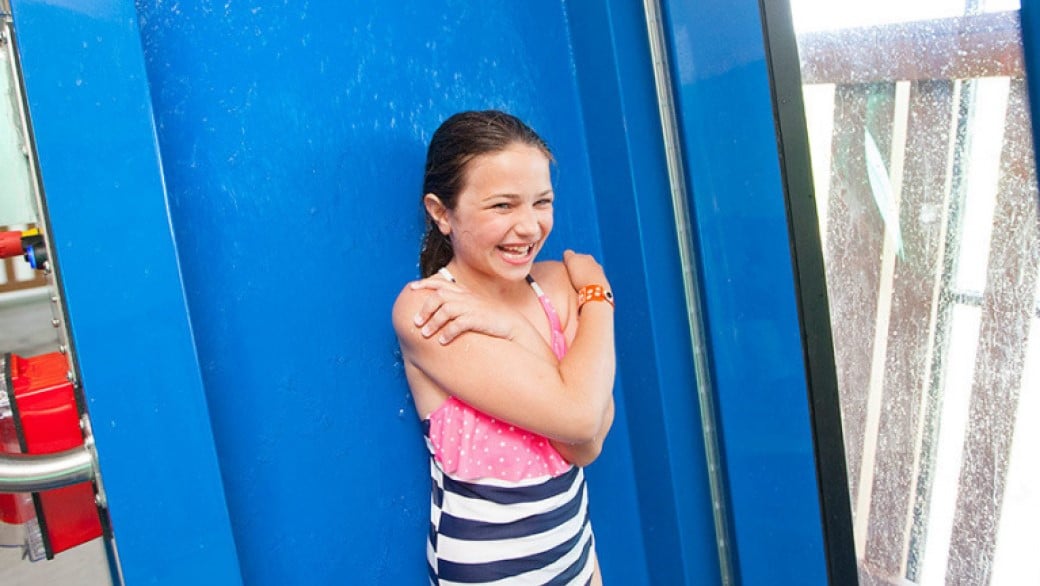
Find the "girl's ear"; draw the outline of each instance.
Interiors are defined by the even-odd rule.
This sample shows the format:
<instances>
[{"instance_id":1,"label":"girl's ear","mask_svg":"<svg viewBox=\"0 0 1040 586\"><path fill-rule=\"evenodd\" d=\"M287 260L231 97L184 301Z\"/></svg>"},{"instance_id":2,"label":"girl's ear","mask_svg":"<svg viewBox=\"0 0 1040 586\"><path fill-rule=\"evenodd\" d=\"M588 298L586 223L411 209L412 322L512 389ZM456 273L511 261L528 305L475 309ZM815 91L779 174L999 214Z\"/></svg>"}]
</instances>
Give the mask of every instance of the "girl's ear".
<instances>
[{"instance_id":1,"label":"girl's ear","mask_svg":"<svg viewBox=\"0 0 1040 586\"><path fill-rule=\"evenodd\" d=\"M428 214L443 235L448 236L450 233L450 224L447 217L448 210L441 200L434 193L429 193L424 196L423 201L426 210Z\"/></svg>"}]
</instances>

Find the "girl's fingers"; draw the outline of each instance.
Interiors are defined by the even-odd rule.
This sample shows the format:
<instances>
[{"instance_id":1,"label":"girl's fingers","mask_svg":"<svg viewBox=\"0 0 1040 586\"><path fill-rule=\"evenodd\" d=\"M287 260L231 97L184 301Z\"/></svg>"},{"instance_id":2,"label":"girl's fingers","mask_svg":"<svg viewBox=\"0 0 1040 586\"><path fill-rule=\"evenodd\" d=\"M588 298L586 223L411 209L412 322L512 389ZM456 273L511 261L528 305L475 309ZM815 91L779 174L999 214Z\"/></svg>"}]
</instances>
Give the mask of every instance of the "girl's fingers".
<instances>
[{"instance_id":1,"label":"girl's fingers","mask_svg":"<svg viewBox=\"0 0 1040 586\"><path fill-rule=\"evenodd\" d=\"M605 284L606 278L601 265L591 255L575 253L567 249L564 254L563 259L564 264L567 270L573 286L577 289L583 286L594 283Z\"/></svg>"},{"instance_id":2,"label":"girl's fingers","mask_svg":"<svg viewBox=\"0 0 1040 586\"><path fill-rule=\"evenodd\" d=\"M423 289L429 291L422 305L413 318L414 323L424 338L436 338L440 344L447 344L465 332L471 331L506 338L511 335L512 327L509 319L488 310L464 288L438 277L431 277L409 284L413 290Z\"/></svg>"},{"instance_id":3,"label":"girl's fingers","mask_svg":"<svg viewBox=\"0 0 1040 586\"><path fill-rule=\"evenodd\" d=\"M413 290L425 289L430 290L440 290L452 284L442 279L432 277L409 283L409 287Z\"/></svg>"},{"instance_id":4,"label":"girl's fingers","mask_svg":"<svg viewBox=\"0 0 1040 586\"><path fill-rule=\"evenodd\" d=\"M470 328L462 323L465 317L461 316L460 317L447 323L441 329L437 339L440 344L446 345L456 338L460 334Z\"/></svg>"},{"instance_id":5,"label":"girl's fingers","mask_svg":"<svg viewBox=\"0 0 1040 586\"><path fill-rule=\"evenodd\" d=\"M442 326L437 337L438 342L444 346L462 334L468 332L473 332L501 338L509 338L511 330L509 322L485 312L467 311L460 312Z\"/></svg>"},{"instance_id":6,"label":"girl's fingers","mask_svg":"<svg viewBox=\"0 0 1040 586\"><path fill-rule=\"evenodd\" d=\"M435 275L409 284L409 288L413 290L426 290L432 292L427 297L419 312L414 316L413 321L417 327L422 327L431 317L437 313L442 305L452 298L457 298L459 294L464 294L465 290L455 284Z\"/></svg>"},{"instance_id":7,"label":"girl's fingers","mask_svg":"<svg viewBox=\"0 0 1040 586\"><path fill-rule=\"evenodd\" d=\"M445 324L450 322L461 314L461 311L453 304L446 302L441 304L427 320L421 329L422 335L428 338L441 330Z\"/></svg>"},{"instance_id":8,"label":"girl's fingers","mask_svg":"<svg viewBox=\"0 0 1040 586\"><path fill-rule=\"evenodd\" d=\"M426 297L418 313L414 316L413 321L417 327L422 327L439 309L445 302L440 292L433 292Z\"/></svg>"}]
</instances>

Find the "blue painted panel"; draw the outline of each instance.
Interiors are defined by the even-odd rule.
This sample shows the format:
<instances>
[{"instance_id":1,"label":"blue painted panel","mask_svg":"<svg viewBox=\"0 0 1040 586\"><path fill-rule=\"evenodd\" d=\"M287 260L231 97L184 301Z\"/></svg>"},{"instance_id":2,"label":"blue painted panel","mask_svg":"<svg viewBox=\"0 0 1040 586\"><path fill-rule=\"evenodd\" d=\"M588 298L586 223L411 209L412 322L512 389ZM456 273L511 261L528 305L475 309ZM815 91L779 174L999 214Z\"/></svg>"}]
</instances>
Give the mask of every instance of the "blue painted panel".
<instances>
[{"instance_id":1,"label":"blue painted panel","mask_svg":"<svg viewBox=\"0 0 1040 586\"><path fill-rule=\"evenodd\" d=\"M126 581L131 584L241 584L241 579L196 355L166 205L135 11L131 2L116 0L77 2L15 0L13 14L50 221L80 370L100 457L101 470Z\"/></svg>"},{"instance_id":2,"label":"blue painted panel","mask_svg":"<svg viewBox=\"0 0 1040 586\"><path fill-rule=\"evenodd\" d=\"M424 580L429 488L426 455L390 323L391 303L405 282L416 277L421 221L419 202L425 145L438 123L456 110L495 107L512 111L541 131L556 153L557 226L544 255L557 258L565 246L602 254L585 134L566 15L560 1L425 1L344 3L330 0L288 5L139 2L141 30L170 199L170 206L244 579L251 584L317 583L410 584ZM602 458L589 469L592 514L604 574L610 583L647 584L624 402Z\"/></svg>"},{"instance_id":3,"label":"blue painted panel","mask_svg":"<svg viewBox=\"0 0 1040 586\"><path fill-rule=\"evenodd\" d=\"M617 318L619 375L625 386L635 464L641 520L652 584L706 584L719 582L719 568L700 421L677 238L645 20L641 4L620 0L606 3L573 3L570 12L588 144L596 146L589 151L605 257L610 267L611 282L620 304Z\"/></svg>"},{"instance_id":4,"label":"blue painted panel","mask_svg":"<svg viewBox=\"0 0 1040 586\"><path fill-rule=\"evenodd\" d=\"M707 0L684 2L668 0L665 5L688 183L699 258L705 319L725 463L737 572L743 584L781 583L821 584L827 581L804 367L785 210L758 1L750 0Z\"/></svg>"}]
</instances>

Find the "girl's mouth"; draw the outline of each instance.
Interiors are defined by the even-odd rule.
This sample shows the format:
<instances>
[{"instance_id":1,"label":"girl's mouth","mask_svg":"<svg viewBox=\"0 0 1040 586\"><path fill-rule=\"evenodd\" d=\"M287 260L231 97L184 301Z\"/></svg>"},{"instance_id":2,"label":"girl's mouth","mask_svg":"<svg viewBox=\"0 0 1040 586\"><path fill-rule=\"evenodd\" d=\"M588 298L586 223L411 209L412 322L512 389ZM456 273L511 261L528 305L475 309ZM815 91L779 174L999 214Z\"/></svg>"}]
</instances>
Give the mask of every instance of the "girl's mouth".
<instances>
[{"instance_id":1,"label":"girl's mouth","mask_svg":"<svg viewBox=\"0 0 1040 586\"><path fill-rule=\"evenodd\" d=\"M498 247L507 261L522 262L527 260L535 248L535 244L529 244L525 245L503 245Z\"/></svg>"}]
</instances>

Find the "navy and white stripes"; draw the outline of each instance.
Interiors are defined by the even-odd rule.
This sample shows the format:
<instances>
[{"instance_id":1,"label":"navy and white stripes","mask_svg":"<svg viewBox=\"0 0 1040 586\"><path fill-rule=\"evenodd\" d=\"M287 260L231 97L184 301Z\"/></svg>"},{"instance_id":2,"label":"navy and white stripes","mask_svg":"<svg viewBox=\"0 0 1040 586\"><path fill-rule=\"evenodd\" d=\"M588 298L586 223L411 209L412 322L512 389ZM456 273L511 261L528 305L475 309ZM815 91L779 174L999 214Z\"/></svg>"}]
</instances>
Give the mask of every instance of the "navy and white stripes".
<instances>
[{"instance_id":1,"label":"navy and white stripes","mask_svg":"<svg viewBox=\"0 0 1040 586\"><path fill-rule=\"evenodd\" d=\"M431 498L431 520L427 551L431 584L441 585L468 584L589 584L594 569L593 536L588 514L587 491L582 468L574 467L562 475L518 482L483 479L465 482L446 476L435 459L431 458L432 493Z\"/></svg>"}]
</instances>

